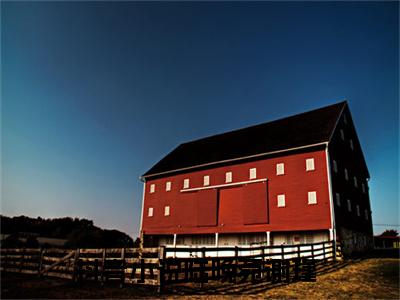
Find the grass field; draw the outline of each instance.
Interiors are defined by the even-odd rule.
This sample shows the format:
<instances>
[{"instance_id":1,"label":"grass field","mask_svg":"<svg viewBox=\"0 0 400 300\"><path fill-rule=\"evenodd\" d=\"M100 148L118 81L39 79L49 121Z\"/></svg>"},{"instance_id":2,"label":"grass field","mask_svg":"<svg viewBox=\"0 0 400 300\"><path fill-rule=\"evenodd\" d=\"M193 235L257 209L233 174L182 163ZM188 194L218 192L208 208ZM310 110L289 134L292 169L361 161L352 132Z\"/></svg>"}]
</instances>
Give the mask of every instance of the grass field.
<instances>
[{"instance_id":1,"label":"grass field","mask_svg":"<svg viewBox=\"0 0 400 300\"><path fill-rule=\"evenodd\" d=\"M163 297L174 298L178 297L197 298L211 298L230 297L288 299L369 299L399 299L399 267L400 259L375 258L341 263L317 276L317 282L300 282L288 284L276 284L264 283L252 284L248 282L241 284L234 284L215 282L206 283L202 289L195 285L184 285L169 287ZM86 283L80 286L64 280L47 278L41 279L31 276L16 274L2 274L1 298L152 298L157 297L156 289L149 287L131 286L120 289L117 285L109 285L104 288L95 283Z\"/></svg>"}]
</instances>

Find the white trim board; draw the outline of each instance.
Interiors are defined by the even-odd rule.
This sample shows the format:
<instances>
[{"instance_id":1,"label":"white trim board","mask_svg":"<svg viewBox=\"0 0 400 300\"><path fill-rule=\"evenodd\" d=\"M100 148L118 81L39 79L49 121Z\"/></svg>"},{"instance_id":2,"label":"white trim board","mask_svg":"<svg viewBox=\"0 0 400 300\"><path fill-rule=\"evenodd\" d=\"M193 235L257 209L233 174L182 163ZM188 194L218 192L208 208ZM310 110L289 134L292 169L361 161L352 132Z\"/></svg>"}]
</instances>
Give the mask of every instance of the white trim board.
<instances>
[{"instance_id":1,"label":"white trim board","mask_svg":"<svg viewBox=\"0 0 400 300\"><path fill-rule=\"evenodd\" d=\"M211 189L223 187L235 186L239 185L255 183L261 182L265 182L269 179L266 178L262 178L264 179L259 179L246 181L231 183L217 185L202 187L195 188L181 189L180 192L189 192L201 190Z\"/></svg>"}]
</instances>

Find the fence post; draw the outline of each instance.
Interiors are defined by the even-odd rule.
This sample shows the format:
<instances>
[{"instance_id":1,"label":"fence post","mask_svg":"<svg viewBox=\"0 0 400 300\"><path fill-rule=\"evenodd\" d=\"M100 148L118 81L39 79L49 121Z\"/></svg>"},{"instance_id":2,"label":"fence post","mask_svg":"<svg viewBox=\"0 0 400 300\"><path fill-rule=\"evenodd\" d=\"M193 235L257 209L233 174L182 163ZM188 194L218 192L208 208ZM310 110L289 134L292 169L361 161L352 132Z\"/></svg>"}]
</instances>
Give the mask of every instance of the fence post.
<instances>
[{"instance_id":1,"label":"fence post","mask_svg":"<svg viewBox=\"0 0 400 300\"><path fill-rule=\"evenodd\" d=\"M283 261L285 256L284 251L284 245L281 245L281 255Z\"/></svg>"},{"instance_id":2,"label":"fence post","mask_svg":"<svg viewBox=\"0 0 400 300\"><path fill-rule=\"evenodd\" d=\"M73 263L73 269L72 280L75 282L77 278L77 275L80 276L80 274L76 274L79 272L77 271L81 272L81 268L78 268L78 263L80 251L79 248L75 250L75 253Z\"/></svg>"},{"instance_id":3,"label":"fence post","mask_svg":"<svg viewBox=\"0 0 400 300\"><path fill-rule=\"evenodd\" d=\"M23 267L24 259L26 248L22 248L22 254L20 263L19 267L19 271L21 274Z\"/></svg>"},{"instance_id":4,"label":"fence post","mask_svg":"<svg viewBox=\"0 0 400 300\"><path fill-rule=\"evenodd\" d=\"M314 246L315 245L311 244L311 250L312 256L312 260L314 260Z\"/></svg>"},{"instance_id":5,"label":"fence post","mask_svg":"<svg viewBox=\"0 0 400 300\"><path fill-rule=\"evenodd\" d=\"M323 246L323 256L324 262L325 264L326 254L325 247L326 243L324 241Z\"/></svg>"},{"instance_id":6,"label":"fence post","mask_svg":"<svg viewBox=\"0 0 400 300\"><path fill-rule=\"evenodd\" d=\"M105 248L103 248L102 253L102 260L101 275L101 283L104 284L104 273L106 256L106 252Z\"/></svg>"},{"instance_id":7,"label":"fence post","mask_svg":"<svg viewBox=\"0 0 400 300\"><path fill-rule=\"evenodd\" d=\"M299 259L301 255L300 252L300 245L297 245L297 256Z\"/></svg>"},{"instance_id":8,"label":"fence post","mask_svg":"<svg viewBox=\"0 0 400 300\"><path fill-rule=\"evenodd\" d=\"M40 248L39 255L38 271L39 278L41 274L40 275L42 268L42 263L44 251L43 248Z\"/></svg>"},{"instance_id":9,"label":"fence post","mask_svg":"<svg viewBox=\"0 0 400 300\"><path fill-rule=\"evenodd\" d=\"M333 257L333 261L336 262L337 254L337 244L336 239L336 235L335 233L334 238L332 242Z\"/></svg>"},{"instance_id":10,"label":"fence post","mask_svg":"<svg viewBox=\"0 0 400 300\"><path fill-rule=\"evenodd\" d=\"M125 250L124 246L121 250L121 257L122 263L121 261L122 267L121 265L122 269L123 275L122 273L123 278L120 280L122 281L121 285L125 284L125 274L126 276L125 271Z\"/></svg>"},{"instance_id":11,"label":"fence post","mask_svg":"<svg viewBox=\"0 0 400 300\"><path fill-rule=\"evenodd\" d=\"M3 262L4 266L4 270L5 272L7 271L8 263L8 252L7 250L9 249L3 249L4 251L4 258Z\"/></svg>"},{"instance_id":12,"label":"fence post","mask_svg":"<svg viewBox=\"0 0 400 300\"><path fill-rule=\"evenodd\" d=\"M158 279L157 277L159 287L158 289L158 293L161 295L163 292L165 276L164 275L164 265L165 261L164 259L166 254L165 251L165 246L163 246L159 248L159 266Z\"/></svg>"}]
</instances>

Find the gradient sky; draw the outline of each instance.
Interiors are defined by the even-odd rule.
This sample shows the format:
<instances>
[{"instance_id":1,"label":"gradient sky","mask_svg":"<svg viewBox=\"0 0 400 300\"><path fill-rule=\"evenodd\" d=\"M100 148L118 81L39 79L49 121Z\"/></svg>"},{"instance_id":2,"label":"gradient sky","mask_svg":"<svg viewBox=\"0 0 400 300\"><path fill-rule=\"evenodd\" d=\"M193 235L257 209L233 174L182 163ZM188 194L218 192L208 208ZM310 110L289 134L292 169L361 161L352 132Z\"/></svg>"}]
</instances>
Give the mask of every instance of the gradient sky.
<instances>
[{"instance_id":1,"label":"gradient sky","mask_svg":"<svg viewBox=\"0 0 400 300\"><path fill-rule=\"evenodd\" d=\"M2 167L1 214L50 217L71 216L93 219L96 225L123 230L132 236L137 236L140 217L142 185L138 178L179 143L222 132L272 120L348 99L350 107L371 175L370 190L374 224L399 224L399 56L399 4L395 2L257 2L253 3L133 2L7 2L1 1ZM386 227L374 226L375 233L380 233Z\"/></svg>"}]
</instances>

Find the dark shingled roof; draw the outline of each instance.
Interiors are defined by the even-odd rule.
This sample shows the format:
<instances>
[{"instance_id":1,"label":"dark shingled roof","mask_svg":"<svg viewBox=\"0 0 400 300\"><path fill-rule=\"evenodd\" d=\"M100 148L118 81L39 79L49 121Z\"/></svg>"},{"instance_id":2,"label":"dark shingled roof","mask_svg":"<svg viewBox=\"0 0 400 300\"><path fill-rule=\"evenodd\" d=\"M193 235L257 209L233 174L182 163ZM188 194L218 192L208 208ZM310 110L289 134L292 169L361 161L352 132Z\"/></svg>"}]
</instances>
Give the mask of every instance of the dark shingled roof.
<instances>
[{"instance_id":1,"label":"dark shingled roof","mask_svg":"<svg viewBox=\"0 0 400 300\"><path fill-rule=\"evenodd\" d=\"M289 117L253 126L216 135L181 144L146 172L143 177L194 166L226 160L244 157L303 146L329 141L340 115L347 103L341 102L339 103Z\"/></svg>"}]
</instances>

